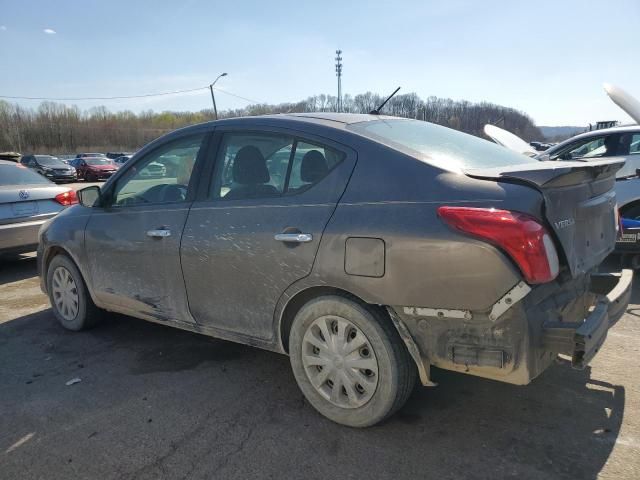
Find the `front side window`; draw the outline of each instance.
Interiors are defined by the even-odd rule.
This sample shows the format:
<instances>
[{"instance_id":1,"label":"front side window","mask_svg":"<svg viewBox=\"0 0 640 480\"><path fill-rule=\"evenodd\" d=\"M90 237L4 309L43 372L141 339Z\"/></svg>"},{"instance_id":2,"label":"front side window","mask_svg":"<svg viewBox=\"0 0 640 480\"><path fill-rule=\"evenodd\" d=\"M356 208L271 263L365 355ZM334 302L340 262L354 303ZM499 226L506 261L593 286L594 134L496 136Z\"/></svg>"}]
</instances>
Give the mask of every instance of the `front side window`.
<instances>
[{"instance_id":1,"label":"front side window","mask_svg":"<svg viewBox=\"0 0 640 480\"><path fill-rule=\"evenodd\" d=\"M610 135L587 139L572 145L570 147L558 155L559 159L566 160L571 160L585 158L596 158L613 155L615 136Z\"/></svg>"},{"instance_id":2,"label":"front side window","mask_svg":"<svg viewBox=\"0 0 640 480\"><path fill-rule=\"evenodd\" d=\"M185 201L194 166L205 135L200 134L173 141L148 154L129 169L123 177L119 179L114 189L113 202L115 206L123 206L180 202Z\"/></svg>"}]
</instances>

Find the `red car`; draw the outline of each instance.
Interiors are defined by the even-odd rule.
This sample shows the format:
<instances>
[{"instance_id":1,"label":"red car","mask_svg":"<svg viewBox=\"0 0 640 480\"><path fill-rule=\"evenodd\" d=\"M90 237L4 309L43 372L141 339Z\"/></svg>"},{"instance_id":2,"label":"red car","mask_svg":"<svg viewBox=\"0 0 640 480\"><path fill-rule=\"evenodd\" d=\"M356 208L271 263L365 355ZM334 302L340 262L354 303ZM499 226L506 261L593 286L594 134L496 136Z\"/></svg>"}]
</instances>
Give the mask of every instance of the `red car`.
<instances>
[{"instance_id":1,"label":"red car","mask_svg":"<svg viewBox=\"0 0 640 480\"><path fill-rule=\"evenodd\" d=\"M118 167L108 158L101 156L85 156L74 159L72 163L77 171L78 179L82 178L87 181L91 181L106 180L118 170Z\"/></svg>"}]
</instances>

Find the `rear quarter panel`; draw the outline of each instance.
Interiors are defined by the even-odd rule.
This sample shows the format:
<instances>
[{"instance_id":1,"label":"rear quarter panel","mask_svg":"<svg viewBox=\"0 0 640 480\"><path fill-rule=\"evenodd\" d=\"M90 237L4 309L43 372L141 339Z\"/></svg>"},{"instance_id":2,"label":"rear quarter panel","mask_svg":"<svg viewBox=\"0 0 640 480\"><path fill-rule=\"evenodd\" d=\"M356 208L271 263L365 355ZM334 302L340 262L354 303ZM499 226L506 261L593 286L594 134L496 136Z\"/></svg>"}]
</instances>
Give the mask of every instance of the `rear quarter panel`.
<instances>
[{"instance_id":1,"label":"rear quarter panel","mask_svg":"<svg viewBox=\"0 0 640 480\"><path fill-rule=\"evenodd\" d=\"M323 235L312 275L306 281L323 283L349 291L370 303L386 305L417 306L436 308L480 310L487 309L522 279L521 275L510 259L493 246L453 231L437 217L437 208L442 205L461 205L473 207L493 207L525 212L541 217L542 197L537 191L524 186L472 179L461 174L445 172L419 160L371 142L360 146L357 165L348 187ZM379 238L384 241L384 276L374 277L347 274L345 270L345 245L349 237Z\"/></svg>"}]
</instances>

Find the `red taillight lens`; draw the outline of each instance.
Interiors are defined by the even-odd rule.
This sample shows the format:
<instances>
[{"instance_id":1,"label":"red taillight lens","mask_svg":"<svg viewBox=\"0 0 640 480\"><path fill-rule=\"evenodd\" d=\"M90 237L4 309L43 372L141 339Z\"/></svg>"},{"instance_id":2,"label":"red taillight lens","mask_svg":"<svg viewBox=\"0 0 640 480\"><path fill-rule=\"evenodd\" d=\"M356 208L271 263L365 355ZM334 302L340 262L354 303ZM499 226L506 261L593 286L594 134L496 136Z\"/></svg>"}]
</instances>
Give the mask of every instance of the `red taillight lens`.
<instances>
[{"instance_id":1,"label":"red taillight lens","mask_svg":"<svg viewBox=\"0 0 640 480\"><path fill-rule=\"evenodd\" d=\"M61 193L55 196L55 200L62 205L65 206L73 205L78 203L78 199L75 190L69 190L69 191Z\"/></svg>"},{"instance_id":2,"label":"red taillight lens","mask_svg":"<svg viewBox=\"0 0 640 480\"><path fill-rule=\"evenodd\" d=\"M502 249L511 257L518 266L527 282L532 284L549 282L557 276L559 269L559 263L556 249L546 229L535 218L521 213L494 209L443 206L438 208L438 215L450 226L460 231L490 242Z\"/></svg>"}]
</instances>

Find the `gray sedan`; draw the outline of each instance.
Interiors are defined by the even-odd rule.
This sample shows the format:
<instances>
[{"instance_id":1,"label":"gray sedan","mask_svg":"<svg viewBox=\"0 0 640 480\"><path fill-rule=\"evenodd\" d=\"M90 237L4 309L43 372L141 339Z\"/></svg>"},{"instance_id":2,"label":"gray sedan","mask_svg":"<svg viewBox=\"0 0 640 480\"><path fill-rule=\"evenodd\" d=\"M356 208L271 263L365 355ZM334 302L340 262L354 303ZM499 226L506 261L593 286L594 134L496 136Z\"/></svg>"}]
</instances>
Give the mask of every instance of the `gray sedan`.
<instances>
[{"instance_id":1,"label":"gray sedan","mask_svg":"<svg viewBox=\"0 0 640 480\"><path fill-rule=\"evenodd\" d=\"M432 387L431 370L433 366L518 385L526 385L553 363L558 353L570 355L575 368L584 368L602 345L611 326L624 313L631 291L631 271L608 275L597 274L598 266L615 246L616 229L614 182L622 161L539 162L475 137L425 122L384 116L316 113L228 119L180 129L145 146L101 188L91 186L79 192L80 203L42 227L38 258L42 287L49 296L55 317L66 329L81 330L96 324L105 311L119 312L158 323L288 354L296 381L311 405L334 422L361 427L375 424L397 411L407 399L417 379ZM171 176L153 177L152 167L169 160L177 166Z\"/></svg>"},{"instance_id":2,"label":"gray sedan","mask_svg":"<svg viewBox=\"0 0 640 480\"><path fill-rule=\"evenodd\" d=\"M57 186L42 176L19 164L12 162L0 160L0 254L9 253L21 253L36 250L38 241L38 230L45 221L53 217L67 206L78 202L75 193L69 188Z\"/></svg>"}]
</instances>

